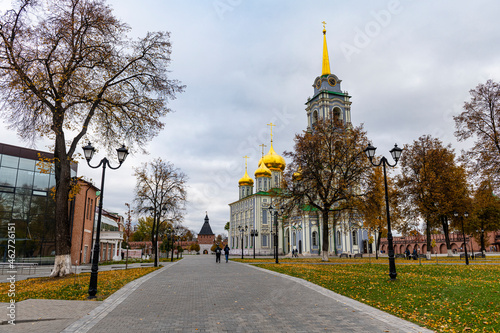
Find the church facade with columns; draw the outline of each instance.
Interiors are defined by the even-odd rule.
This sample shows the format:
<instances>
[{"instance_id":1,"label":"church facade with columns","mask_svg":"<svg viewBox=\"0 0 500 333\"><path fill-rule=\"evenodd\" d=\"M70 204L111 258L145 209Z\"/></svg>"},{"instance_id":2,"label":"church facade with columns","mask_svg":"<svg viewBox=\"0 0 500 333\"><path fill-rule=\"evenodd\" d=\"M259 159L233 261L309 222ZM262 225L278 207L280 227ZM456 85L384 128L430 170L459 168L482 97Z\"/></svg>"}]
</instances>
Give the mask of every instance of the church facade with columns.
<instances>
[{"instance_id":1,"label":"church facade with columns","mask_svg":"<svg viewBox=\"0 0 500 333\"><path fill-rule=\"evenodd\" d=\"M270 205L277 208L277 195L280 191L281 183L286 164L285 159L275 152L272 131L274 124L270 123L270 148L266 156L262 148L262 156L257 164L257 168L254 173L255 181L248 174L248 157L245 156L245 173L238 183L239 192L238 200L230 204L230 226L228 239L232 254L239 254L252 255L254 251L258 255L273 255L275 250L274 235L278 232L278 254L283 255L291 254L292 250L296 250L300 255L319 255L321 248L322 219L318 212L310 208L295 209L295 214L284 219L279 218L276 224L273 215L269 209ZM313 85L313 96L308 98L306 104L307 129L310 130L318 120L336 118L347 124L351 124L351 103L349 94L341 89L341 79L336 75L330 72L330 68L325 27L323 33L323 50L322 71L321 75L315 78ZM331 230L329 235L330 253L371 253L375 251L375 246L372 242L374 234L363 227L363 221L355 214L343 214L338 218L335 231Z\"/></svg>"}]
</instances>

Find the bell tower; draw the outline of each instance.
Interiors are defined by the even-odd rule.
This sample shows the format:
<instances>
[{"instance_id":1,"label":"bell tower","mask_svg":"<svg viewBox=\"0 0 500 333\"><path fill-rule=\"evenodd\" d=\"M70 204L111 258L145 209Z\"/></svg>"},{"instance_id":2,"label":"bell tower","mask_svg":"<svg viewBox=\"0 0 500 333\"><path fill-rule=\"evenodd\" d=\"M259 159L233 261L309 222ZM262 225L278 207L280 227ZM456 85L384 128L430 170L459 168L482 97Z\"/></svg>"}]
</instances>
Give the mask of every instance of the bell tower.
<instances>
[{"instance_id":1,"label":"bell tower","mask_svg":"<svg viewBox=\"0 0 500 333\"><path fill-rule=\"evenodd\" d=\"M313 84L314 92L313 97L310 97L306 103L307 125L309 131L319 119L330 119L332 118L340 120L347 124L351 124L351 116L350 109L351 103L349 94L341 90L341 80L334 74L330 70L330 65L326 37L326 22L323 22L323 45L322 68L321 76L316 77Z\"/></svg>"}]
</instances>

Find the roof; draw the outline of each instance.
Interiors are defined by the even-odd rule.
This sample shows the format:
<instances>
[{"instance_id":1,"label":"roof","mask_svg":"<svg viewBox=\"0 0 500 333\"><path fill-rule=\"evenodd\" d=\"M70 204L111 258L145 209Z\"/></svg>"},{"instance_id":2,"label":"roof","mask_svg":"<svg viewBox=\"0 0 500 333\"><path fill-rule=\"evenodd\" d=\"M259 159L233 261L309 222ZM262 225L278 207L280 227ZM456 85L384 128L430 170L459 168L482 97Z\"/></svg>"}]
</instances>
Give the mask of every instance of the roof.
<instances>
[{"instance_id":1,"label":"roof","mask_svg":"<svg viewBox=\"0 0 500 333\"><path fill-rule=\"evenodd\" d=\"M206 215L204 223L198 235L214 235L210 226L209 221L208 215Z\"/></svg>"}]
</instances>

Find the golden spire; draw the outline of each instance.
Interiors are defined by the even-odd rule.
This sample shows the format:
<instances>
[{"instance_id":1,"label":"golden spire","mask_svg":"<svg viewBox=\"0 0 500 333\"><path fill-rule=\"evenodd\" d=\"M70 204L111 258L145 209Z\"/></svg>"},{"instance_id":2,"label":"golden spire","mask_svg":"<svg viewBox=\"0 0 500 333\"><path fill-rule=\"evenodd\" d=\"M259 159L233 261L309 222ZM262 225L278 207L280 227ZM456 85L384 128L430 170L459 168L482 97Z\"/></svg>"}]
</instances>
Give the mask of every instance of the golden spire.
<instances>
[{"instance_id":1,"label":"golden spire","mask_svg":"<svg viewBox=\"0 0 500 333\"><path fill-rule=\"evenodd\" d=\"M325 28L326 23L327 22L323 21L323 33L324 37L323 46L323 51L322 70L322 74L320 75L328 75L332 72L330 72L330 67L328 53L326 38L326 26Z\"/></svg>"}]
</instances>

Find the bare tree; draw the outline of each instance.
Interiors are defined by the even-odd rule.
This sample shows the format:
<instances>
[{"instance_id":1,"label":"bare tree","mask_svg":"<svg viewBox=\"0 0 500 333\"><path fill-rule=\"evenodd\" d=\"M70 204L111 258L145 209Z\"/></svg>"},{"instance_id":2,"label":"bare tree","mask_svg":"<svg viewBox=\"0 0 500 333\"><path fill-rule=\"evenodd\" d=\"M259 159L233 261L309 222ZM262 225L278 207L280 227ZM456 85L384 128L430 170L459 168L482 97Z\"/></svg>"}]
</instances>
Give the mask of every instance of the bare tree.
<instances>
[{"instance_id":1,"label":"bare tree","mask_svg":"<svg viewBox=\"0 0 500 333\"><path fill-rule=\"evenodd\" d=\"M155 257L155 267L158 263L157 248L157 244L160 226L165 222L170 223L172 226L181 222L183 218L184 208L186 200L186 188L187 176L178 169L174 168L173 164L166 162L159 158L149 163L145 163L139 168L135 168L135 175L137 179L136 188L135 200L138 212L152 214L153 220L151 236Z\"/></svg>"},{"instance_id":2,"label":"bare tree","mask_svg":"<svg viewBox=\"0 0 500 333\"><path fill-rule=\"evenodd\" d=\"M296 136L294 152L288 152L284 154L292 159L285 176L285 188L284 195L289 197L287 201L289 207L304 207L308 206L318 210L322 218L322 261L328 261L330 215L334 213L353 208L354 199L361 194L360 189L370 168L369 162L365 155L364 150L368 143L367 137L362 127L351 128L338 121L330 120L321 120L316 123L312 132L307 132Z\"/></svg>"},{"instance_id":3,"label":"bare tree","mask_svg":"<svg viewBox=\"0 0 500 333\"><path fill-rule=\"evenodd\" d=\"M167 77L171 48L168 32L153 32L136 41L131 41L125 34L131 29L115 17L103 0L49 0L43 1L21 0L16 2L17 6L0 17L0 91L4 105L2 112L4 117L23 139L32 141L44 136L54 140L54 157L56 184L56 258L52 276L60 276L70 273L70 224L68 214L68 199L70 188L70 164L75 157L76 151L81 140L87 138L97 142L108 148L117 146L123 141L140 148L163 128L160 118L169 112L167 101L183 90L183 86Z\"/></svg>"}]
</instances>

